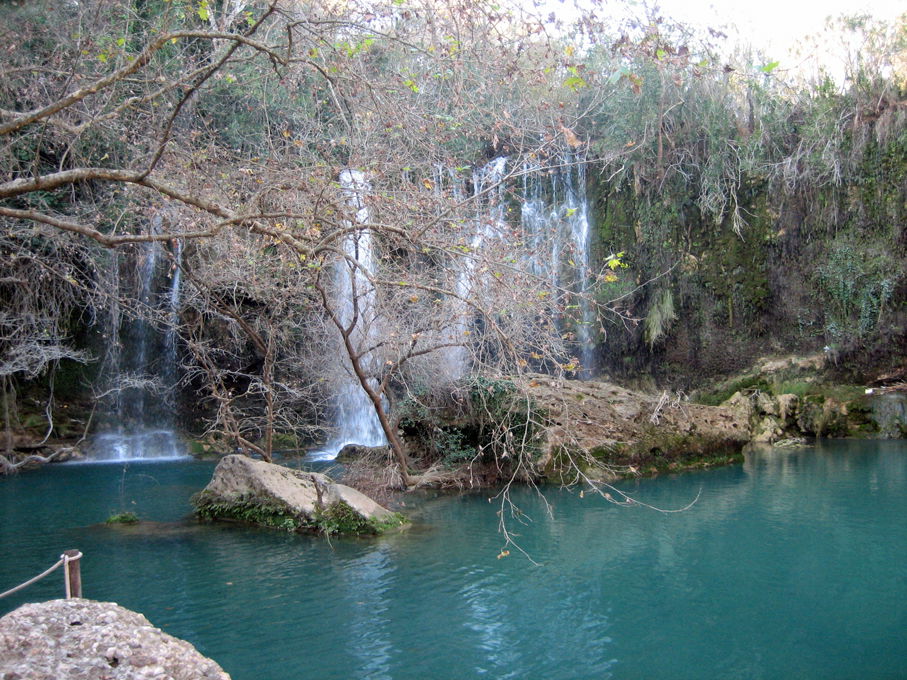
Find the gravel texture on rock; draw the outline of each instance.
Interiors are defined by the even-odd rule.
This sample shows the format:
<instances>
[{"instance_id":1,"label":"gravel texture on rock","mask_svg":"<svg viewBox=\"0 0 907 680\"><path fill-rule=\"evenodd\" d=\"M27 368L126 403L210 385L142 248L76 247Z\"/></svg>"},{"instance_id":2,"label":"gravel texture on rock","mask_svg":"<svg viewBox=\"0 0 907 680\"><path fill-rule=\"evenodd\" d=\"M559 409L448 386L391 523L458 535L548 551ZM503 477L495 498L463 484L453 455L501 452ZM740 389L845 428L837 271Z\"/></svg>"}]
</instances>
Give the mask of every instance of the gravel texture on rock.
<instances>
[{"instance_id":1,"label":"gravel texture on rock","mask_svg":"<svg viewBox=\"0 0 907 680\"><path fill-rule=\"evenodd\" d=\"M0 618L0 680L230 680L230 676L215 662L203 656L190 643L176 638L156 628L142 615L110 602L98 602L82 599L70 599L26 604Z\"/></svg>"}]
</instances>

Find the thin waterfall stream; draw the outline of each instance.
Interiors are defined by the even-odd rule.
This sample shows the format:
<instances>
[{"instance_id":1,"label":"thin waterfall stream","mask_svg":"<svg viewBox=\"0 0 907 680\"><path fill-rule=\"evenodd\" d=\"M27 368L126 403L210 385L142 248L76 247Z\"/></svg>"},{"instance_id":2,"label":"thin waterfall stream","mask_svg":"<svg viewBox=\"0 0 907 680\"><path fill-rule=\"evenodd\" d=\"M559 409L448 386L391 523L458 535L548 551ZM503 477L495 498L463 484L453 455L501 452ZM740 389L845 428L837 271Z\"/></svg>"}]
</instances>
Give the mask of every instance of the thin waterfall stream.
<instances>
[{"instance_id":1,"label":"thin waterfall stream","mask_svg":"<svg viewBox=\"0 0 907 680\"><path fill-rule=\"evenodd\" d=\"M352 327L351 339L356 347L363 347L376 337L378 321L374 312L375 290L367 275L375 271L376 265L372 244L372 235L367 226L370 217L364 196L371 188L363 171L345 168L338 177L349 206L355 210L355 227L343 240L344 258L336 263L335 278L341 323L347 327ZM337 379L334 400L335 422L334 435L324 447L309 456L314 459L332 459L345 445L381 446L387 442L373 405L352 369L348 358L340 362L344 369ZM374 359L366 354L363 360L368 370Z\"/></svg>"},{"instance_id":2,"label":"thin waterfall stream","mask_svg":"<svg viewBox=\"0 0 907 680\"><path fill-rule=\"evenodd\" d=\"M173 406L169 403L178 377L176 324L179 306L181 245L174 240L169 256L158 242L141 243L130 253L113 253L111 267L114 301L111 306L105 337L108 347L105 362L107 392L111 397L109 411L101 416L102 425L92 439L89 449L89 460L106 462L180 459L188 455L174 427ZM122 309L127 299L135 302L136 313L127 317ZM167 320L163 327L154 321L161 317Z\"/></svg>"}]
</instances>

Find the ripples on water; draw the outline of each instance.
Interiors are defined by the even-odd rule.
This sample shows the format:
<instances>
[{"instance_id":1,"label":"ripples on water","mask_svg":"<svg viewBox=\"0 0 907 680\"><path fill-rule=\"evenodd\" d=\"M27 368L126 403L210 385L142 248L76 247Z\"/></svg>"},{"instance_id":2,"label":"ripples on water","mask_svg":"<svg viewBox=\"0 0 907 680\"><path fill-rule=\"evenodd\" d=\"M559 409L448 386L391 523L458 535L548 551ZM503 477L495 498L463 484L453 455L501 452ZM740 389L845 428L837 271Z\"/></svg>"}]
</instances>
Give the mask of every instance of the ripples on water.
<instances>
[{"instance_id":1,"label":"ripples on water","mask_svg":"<svg viewBox=\"0 0 907 680\"><path fill-rule=\"evenodd\" d=\"M907 451L901 442L836 442L809 449L753 454L743 466L627 484L625 489L660 507L682 507L702 489L701 500L686 513L667 514L606 504L593 496L548 489L552 515L530 490L518 489L514 498L532 521L509 526L537 566L512 549L509 558L496 559L503 545L493 504L483 495L427 497L417 502L416 525L408 532L375 540L328 540L252 529L185 522L189 496L208 481L213 465L194 462L135 465L57 466L1 482L0 589L19 583L52 563L64 548L81 548L86 595L142 611L155 625L192 642L239 680L291 680L343 678L546 678L882 678L907 677L907 537L902 527L907 504ZM0 603L0 614L26 601L59 597L63 587L56 575ZM131 509L150 522L134 527L99 526L110 513Z\"/></svg>"}]
</instances>

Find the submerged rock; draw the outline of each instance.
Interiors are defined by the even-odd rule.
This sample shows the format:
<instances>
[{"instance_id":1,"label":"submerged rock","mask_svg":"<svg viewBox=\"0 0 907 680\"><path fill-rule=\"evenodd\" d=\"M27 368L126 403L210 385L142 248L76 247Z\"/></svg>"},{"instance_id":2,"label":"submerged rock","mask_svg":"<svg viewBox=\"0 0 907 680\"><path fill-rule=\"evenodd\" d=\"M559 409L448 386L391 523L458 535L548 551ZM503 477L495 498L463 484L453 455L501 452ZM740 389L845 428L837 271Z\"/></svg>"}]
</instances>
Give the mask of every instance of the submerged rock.
<instances>
[{"instance_id":1,"label":"submerged rock","mask_svg":"<svg viewBox=\"0 0 907 680\"><path fill-rule=\"evenodd\" d=\"M110 602L98 602L81 599L69 599L27 604L0 618L0 678L22 680L54 680L83 678L94 680L130 680L157 679L184 680L230 680L230 676L215 662L200 654L190 643L176 638L156 628L142 615Z\"/></svg>"},{"instance_id":2,"label":"submerged rock","mask_svg":"<svg viewBox=\"0 0 907 680\"><path fill-rule=\"evenodd\" d=\"M239 455L228 455L218 463L212 479L203 491L192 499L198 514L202 518L229 520L296 531L300 530L321 531L327 533L376 534L404 523L403 517L388 510L357 490L335 482L323 474L292 469Z\"/></svg>"}]
</instances>

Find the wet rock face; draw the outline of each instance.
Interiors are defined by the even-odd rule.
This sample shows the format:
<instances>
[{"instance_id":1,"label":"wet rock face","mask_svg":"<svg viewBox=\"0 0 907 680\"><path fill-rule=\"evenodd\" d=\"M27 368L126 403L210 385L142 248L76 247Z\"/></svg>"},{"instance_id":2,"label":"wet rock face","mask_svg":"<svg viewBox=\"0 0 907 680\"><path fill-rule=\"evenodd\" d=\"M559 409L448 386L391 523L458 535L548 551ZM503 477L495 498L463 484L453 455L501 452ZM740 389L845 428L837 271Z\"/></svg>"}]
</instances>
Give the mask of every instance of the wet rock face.
<instances>
[{"instance_id":1,"label":"wet rock face","mask_svg":"<svg viewBox=\"0 0 907 680\"><path fill-rule=\"evenodd\" d=\"M200 654L190 643L176 638L156 628L142 615L109 602L98 602L82 599L69 599L27 604L0 618L0 679L5 680L144 680L230 680L230 676L215 662Z\"/></svg>"}]
</instances>

